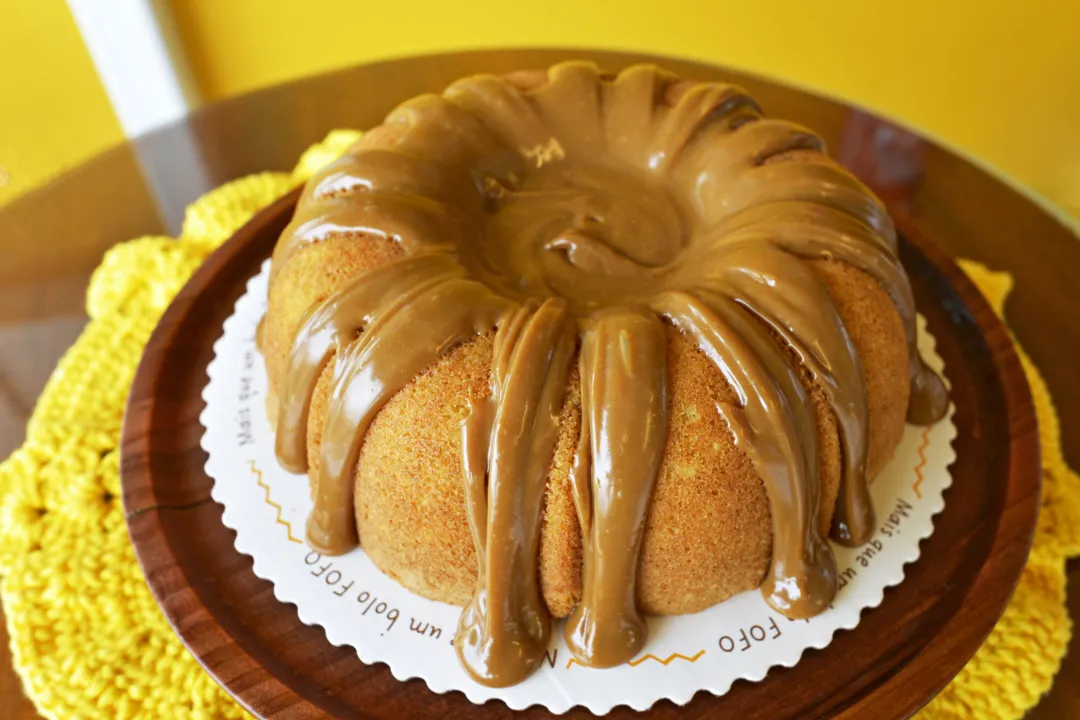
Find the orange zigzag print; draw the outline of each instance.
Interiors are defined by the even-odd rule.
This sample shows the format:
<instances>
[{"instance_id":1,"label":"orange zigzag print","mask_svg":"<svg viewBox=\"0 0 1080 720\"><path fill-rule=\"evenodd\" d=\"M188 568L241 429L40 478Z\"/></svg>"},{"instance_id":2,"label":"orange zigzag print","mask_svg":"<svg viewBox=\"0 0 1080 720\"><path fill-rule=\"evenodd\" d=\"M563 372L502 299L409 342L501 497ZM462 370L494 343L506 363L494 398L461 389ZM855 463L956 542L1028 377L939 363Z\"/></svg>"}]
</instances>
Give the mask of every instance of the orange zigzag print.
<instances>
[{"instance_id":1,"label":"orange zigzag print","mask_svg":"<svg viewBox=\"0 0 1080 720\"><path fill-rule=\"evenodd\" d=\"M257 476L257 484L265 490L265 503L276 509L276 523L282 525L286 528L288 535L288 540L302 545L302 541L293 535L290 523L282 518L283 509L280 505L272 501L270 494L270 489L268 485L264 483L262 471L258 470L255 464L254 460L249 460L249 465L253 474Z\"/></svg>"},{"instance_id":2,"label":"orange zigzag print","mask_svg":"<svg viewBox=\"0 0 1080 720\"><path fill-rule=\"evenodd\" d=\"M922 433L922 440L918 452L920 460L914 469L918 479L913 486L913 490L917 498L921 499L921 494L920 487L924 479L922 471L927 462L924 451L929 446L929 433L931 428L927 426Z\"/></svg>"},{"instance_id":3,"label":"orange zigzag print","mask_svg":"<svg viewBox=\"0 0 1080 720\"><path fill-rule=\"evenodd\" d=\"M676 659L681 659L693 663L705 654L706 650L702 649L692 656L687 656L680 653L674 653L670 655L664 660L652 654L647 654L635 660L631 660L626 663L632 667L636 667L641 664L650 659L666 666ZM585 667L574 658L571 658L568 662L566 668L568 669L573 665L577 665Z\"/></svg>"}]
</instances>

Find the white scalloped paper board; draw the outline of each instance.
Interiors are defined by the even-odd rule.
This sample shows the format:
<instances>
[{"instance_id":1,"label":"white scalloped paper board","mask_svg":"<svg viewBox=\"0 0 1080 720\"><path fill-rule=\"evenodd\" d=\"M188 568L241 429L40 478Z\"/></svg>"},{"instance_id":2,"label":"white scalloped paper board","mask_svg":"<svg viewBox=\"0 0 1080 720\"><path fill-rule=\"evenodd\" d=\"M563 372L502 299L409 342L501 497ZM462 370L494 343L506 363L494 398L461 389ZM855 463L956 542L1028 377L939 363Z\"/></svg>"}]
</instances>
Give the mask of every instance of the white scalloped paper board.
<instances>
[{"instance_id":1,"label":"white scalloped paper board","mask_svg":"<svg viewBox=\"0 0 1080 720\"><path fill-rule=\"evenodd\" d=\"M933 532L933 517L944 507L943 493L952 481L947 468L955 458L951 443L957 433L951 416L929 428L908 427L892 462L871 487L880 527L870 543L856 550L833 545L842 586L830 610L808 621L790 621L769 608L758 591L745 592L715 607L693 615L650 619L646 653L619 667L600 670L585 668L572 660L557 625L544 663L528 680L509 688L489 688L473 682L460 667L451 643L461 609L417 596L382 574L359 548L341 557L323 557L303 545L303 529L311 504L307 479L282 470L275 460L273 434L264 412L267 377L254 341L255 328L264 311L269 265L268 260L226 322L208 370L210 381L203 394L207 406L202 416L208 475L214 479L213 498L224 506L223 522L236 532L236 550L253 557L255 575L272 582L277 599L295 605L302 622L323 627L331 644L353 646L364 663L386 662L396 679L422 678L434 692L461 691L475 704L498 698L515 710L538 704L557 714L579 705L601 715L622 704L643 711L664 698L683 705L700 689L722 696L736 679L762 680L773 666L795 666L805 649L826 647L837 630L855 628L863 609L879 605L884 589L902 582L905 564L919 558L919 542ZM924 358L938 372L944 367L920 316L919 345Z\"/></svg>"}]
</instances>

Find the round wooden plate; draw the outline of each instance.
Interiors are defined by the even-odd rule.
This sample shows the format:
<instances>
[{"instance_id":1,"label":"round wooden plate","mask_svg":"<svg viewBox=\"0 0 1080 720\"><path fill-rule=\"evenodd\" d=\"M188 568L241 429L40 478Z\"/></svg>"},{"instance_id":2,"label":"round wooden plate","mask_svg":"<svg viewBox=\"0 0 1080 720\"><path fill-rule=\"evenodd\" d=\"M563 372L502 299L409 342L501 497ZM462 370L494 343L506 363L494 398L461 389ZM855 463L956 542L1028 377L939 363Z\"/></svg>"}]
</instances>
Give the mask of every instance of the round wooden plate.
<instances>
[{"instance_id":1,"label":"round wooden plate","mask_svg":"<svg viewBox=\"0 0 1080 720\"><path fill-rule=\"evenodd\" d=\"M123 497L130 534L151 591L178 634L207 670L250 711L263 718L380 718L507 717L513 713L499 701L475 707L461 693L435 694L420 680L396 681L385 665L365 666L351 647L332 647L321 628L303 625L293 606L276 601L271 584L253 575L251 559L235 551L234 533L221 523L222 507L211 499L199 422L207 367L223 323L290 218L298 193L293 192L256 216L202 266L168 309L147 347L133 385L123 430L122 459ZM957 265L930 242L906 234L900 252L911 277L919 310L926 316L951 383L958 431L953 481L934 531L902 584L886 591L881 606L865 611L857 629L839 632L824 650L807 652L794 668L774 668L761 683L739 681L721 698L702 691L684 708L664 700L649 712L657 718L741 717L806 718L836 715L853 718L905 717L924 704L956 674L983 641L1003 611L1023 568L1034 530L1040 493L1038 436L1031 397L1007 331ZM638 715L624 706L609 714L618 718ZM548 717L547 711L533 706L524 717ZM568 717L587 717L589 712L576 707Z\"/></svg>"}]
</instances>

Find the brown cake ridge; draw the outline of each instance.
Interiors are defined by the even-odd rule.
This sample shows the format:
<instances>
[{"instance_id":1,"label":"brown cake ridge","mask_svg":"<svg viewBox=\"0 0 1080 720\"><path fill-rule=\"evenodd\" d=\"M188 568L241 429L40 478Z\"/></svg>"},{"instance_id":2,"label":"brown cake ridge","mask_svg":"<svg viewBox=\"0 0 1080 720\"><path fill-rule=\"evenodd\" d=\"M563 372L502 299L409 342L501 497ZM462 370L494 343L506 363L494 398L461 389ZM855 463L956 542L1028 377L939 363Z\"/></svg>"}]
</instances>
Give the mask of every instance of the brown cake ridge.
<instances>
[{"instance_id":1,"label":"brown cake ridge","mask_svg":"<svg viewBox=\"0 0 1080 720\"><path fill-rule=\"evenodd\" d=\"M258 333L272 388L279 457L288 469L308 472L316 502L307 537L320 552L342 553L359 542L380 569L422 596L466 606L456 644L466 668L479 682L513 684L533 670L547 645L552 617L568 617L567 642L580 662L604 667L631 659L645 642L642 614L694 613L758 585L774 608L794 618L817 614L835 593L835 569L825 537L860 545L875 528L866 483L891 459L907 417L930 423L945 411L945 391L914 351L914 310L888 217L872 194L824 154L819 138L799 126L764 118L739 88L681 80L647 65L607 75L588 63L567 63L544 71L472 78L405 104L309 182L292 224L275 249L267 312Z\"/></svg>"}]
</instances>

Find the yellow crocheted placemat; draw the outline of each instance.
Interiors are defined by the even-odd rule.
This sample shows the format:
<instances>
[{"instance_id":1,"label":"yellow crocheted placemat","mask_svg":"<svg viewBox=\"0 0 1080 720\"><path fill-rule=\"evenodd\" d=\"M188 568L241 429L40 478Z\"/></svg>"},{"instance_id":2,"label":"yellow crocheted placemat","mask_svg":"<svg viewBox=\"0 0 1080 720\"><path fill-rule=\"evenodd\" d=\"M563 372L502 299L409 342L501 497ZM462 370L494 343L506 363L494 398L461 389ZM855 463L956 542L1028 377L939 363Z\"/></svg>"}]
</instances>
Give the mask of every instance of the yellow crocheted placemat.
<instances>
[{"instance_id":1,"label":"yellow crocheted placemat","mask_svg":"<svg viewBox=\"0 0 1080 720\"><path fill-rule=\"evenodd\" d=\"M241 718L247 714L201 668L169 626L149 592L129 540L121 507L118 449L125 400L143 348L166 306L205 257L255 213L337 156L359 136L353 131L337 131L305 153L294 173L265 173L236 180L202 197L188 209L180 238L144 237L111 248L91 280L87 300L89 324L52 375L32 415L25 444L0 466L0 597L6 614L15 666L38 709L48 718ZM990 637L956 679L922 713L927 718L1020 718L1050 686L1070 636L1071 624L1065 609L1064 560L1080 552L1080 479L1063 463L1055 408L1037 369L1020 353L1036 402L1043 452L1044 476L1042 506L1033 549L1013 600ZM969 262L963 265L1000 314L1012 279Z\"/></svg>"}]
</instances>

